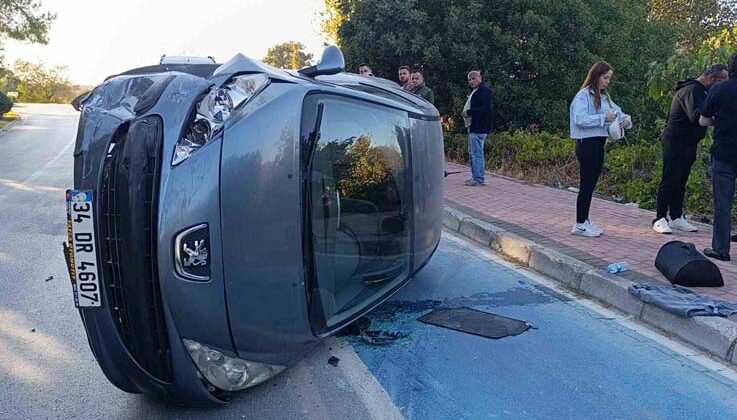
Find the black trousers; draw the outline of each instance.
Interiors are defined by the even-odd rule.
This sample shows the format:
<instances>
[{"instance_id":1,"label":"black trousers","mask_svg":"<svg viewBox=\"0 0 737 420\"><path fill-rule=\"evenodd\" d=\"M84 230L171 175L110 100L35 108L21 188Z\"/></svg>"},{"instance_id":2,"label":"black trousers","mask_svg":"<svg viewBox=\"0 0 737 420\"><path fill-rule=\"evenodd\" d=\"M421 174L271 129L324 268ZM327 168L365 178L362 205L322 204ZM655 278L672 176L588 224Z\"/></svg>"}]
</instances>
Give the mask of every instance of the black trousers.
<instances>
[{"instance_id":1,"label":"black trousers","mask_svg":"<svg viewBox=\"0 0 737 420\"><path fill-rule=\"evenodd\" d=\"M580 169L580 185L577 200L577 223L584 223L589 217L589 212L593 194L604 164L606 137L590 137L592 138L576 139L576 154Z\"/></svg>"},{"instance_id":2,"label":"black trousers","mask_svg":"<svg viewBox=\"0 0 737 420\"><path fill-rule=\"evenodd\" d=\"M686 185L694 162L695 162L697 153L697 143L687 142L680 142L676 140L665 138L663 145L663 172L657 195L657 210L656 221L669 215L672 220L678 219L683 216L683 207L685 196Z\"/></svg>"},{"instance_id":3,"label":"black trousers","mask_svg":"<svg viewBox=\"0 0 737 420\"><path fill-rule=\"evenodd\" d=\"M713 250L723 255L729 255L730 251L730 239L732 223L732 210L734 202L735 190L735 182L737 179L737 168L732 164L716 159L712 157L712 180L714 200L714 216L712 246Z\"/></svg>"}]
</instances>

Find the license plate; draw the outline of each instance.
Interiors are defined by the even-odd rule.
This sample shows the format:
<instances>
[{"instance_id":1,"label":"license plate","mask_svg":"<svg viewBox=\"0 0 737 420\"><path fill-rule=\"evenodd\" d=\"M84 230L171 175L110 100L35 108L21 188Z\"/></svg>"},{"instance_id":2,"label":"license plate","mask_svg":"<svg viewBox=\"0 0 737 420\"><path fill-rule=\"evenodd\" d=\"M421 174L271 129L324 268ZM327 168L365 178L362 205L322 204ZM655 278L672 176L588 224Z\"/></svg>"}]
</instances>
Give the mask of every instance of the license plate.
<instances>
[{"instance_id":1,"label":"license plate","mask_svg":"<svg viewBox=\"0 0 737 420\"><path fill-rule=\"evenodd\" d=\"M67 190L66 194L67 208L68 246L67 255L72 286L75 306L79 308L101 307L101 300L97 255L97 246L94 228L94 196L93 191L86 190L82 191L72 190Z\"/></svg>"}]
</instances>

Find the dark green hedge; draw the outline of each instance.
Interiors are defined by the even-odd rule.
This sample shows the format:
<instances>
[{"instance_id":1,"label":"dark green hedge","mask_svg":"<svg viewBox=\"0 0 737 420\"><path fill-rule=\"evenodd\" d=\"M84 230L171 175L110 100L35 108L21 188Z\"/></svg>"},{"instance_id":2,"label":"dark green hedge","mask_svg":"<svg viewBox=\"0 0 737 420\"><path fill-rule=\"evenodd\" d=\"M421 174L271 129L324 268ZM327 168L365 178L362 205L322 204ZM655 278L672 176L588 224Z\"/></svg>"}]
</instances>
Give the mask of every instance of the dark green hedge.
<instances>
[{"instance_id":1,"label":"dark green hedge","mask_svg":"<svg viewBox=\"0 0 737 420\"><path fill-rule=\"evenodd\" d=\"M571 139L548 133L531 133L524 131L499 132L487 139L485 150L487 170L533 183L559 188L578 187L578 165L575 155L575 143ZM660 140L654 139L650 141L608 143L605 164L606 168L597 188L597 194L605 198L623 202L635 202L645 209L655 209L657 189L662 175L662 150ZM709 151L711 140L707 139L702 142L687 188L686 212L706 217L712 214L712 199L709 170ZM446 157L451 161L468 163L467 137L463 135L446 135L445 140Z\"/></svg>"},{"instance_id":2,"label":"dark green hedge","mask_svg":"<svg viewBox=\"0 0 737 420\"><path fill-rule=\"evenodd\" d=\"M11 110L13 106L13 102L4 93L0 91L0 117Z\"/></svg>"}]
</instances>

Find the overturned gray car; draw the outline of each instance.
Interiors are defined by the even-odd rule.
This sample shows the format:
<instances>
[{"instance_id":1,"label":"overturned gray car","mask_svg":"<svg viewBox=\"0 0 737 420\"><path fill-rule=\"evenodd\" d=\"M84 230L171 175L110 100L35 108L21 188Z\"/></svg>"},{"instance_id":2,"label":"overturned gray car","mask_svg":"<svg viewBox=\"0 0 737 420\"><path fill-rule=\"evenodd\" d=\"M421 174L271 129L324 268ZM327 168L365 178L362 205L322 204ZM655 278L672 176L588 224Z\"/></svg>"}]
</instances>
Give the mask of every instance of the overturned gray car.
<instances>
[{"instance_id":1,"label":"overturned gray car","mask_svg":"<svg viewBox=\"0 0 737 420\"><path fill-rule=\"evenodd\" d=\"M239 54L223 65L204 63L165 64L132 70L110 78L75 104L81 111L75 151L74 186L67 193L69 242L64 246L75 298L94 355L108 379L123 391L149 394L189 404L227 401L228 394L266 381L305 355L320 341L370 311L406 284L429 260L440 241L443 206L443 137L437 110L430 104L386 80L343 73L343 56L337 48L329 46L319 64L297 72L278 70Z\"/></svg>"}]
</instances>

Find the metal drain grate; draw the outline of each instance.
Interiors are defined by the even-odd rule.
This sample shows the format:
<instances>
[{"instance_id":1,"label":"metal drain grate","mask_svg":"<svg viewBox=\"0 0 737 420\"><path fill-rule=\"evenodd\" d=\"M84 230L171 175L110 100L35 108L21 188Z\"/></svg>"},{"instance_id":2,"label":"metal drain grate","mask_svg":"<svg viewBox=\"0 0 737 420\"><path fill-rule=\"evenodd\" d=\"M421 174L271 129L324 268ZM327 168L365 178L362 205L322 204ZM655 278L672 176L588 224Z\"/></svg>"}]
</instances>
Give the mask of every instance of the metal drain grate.
<instances>
[{"instance_id":1,"label":"metal drain grate","mask_svg":"<svg viewBox=\"0 0 737 420\"><path fill-rule=\"evenodd\" d=\"M488 338L497 339L520 334L530 328L530 325L526 322L490 313L484 312L469 308L456 308L452 309L443 309L433 311L417 319L421 322Z\"/></svg>"}]
</instances>

